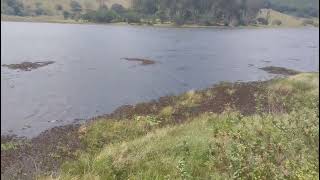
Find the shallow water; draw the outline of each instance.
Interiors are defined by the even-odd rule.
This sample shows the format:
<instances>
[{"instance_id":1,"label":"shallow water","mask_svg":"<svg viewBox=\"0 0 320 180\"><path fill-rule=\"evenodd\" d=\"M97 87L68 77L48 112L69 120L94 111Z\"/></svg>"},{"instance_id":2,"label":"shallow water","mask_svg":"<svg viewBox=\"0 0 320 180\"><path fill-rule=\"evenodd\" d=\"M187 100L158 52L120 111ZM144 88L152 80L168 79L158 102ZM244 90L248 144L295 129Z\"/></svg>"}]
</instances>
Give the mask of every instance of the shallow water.
<instances>
[{"instance_id":1,"label":"shallow water","mask_svg":"<svg viewBox=\"0 0 320 180\"><path fill-rule=\"evenodd\" d=\"M129 104L155 99L161 96L180 93L192 89L204 88L222 81L244 81L265 80L274 77L258 68L266 66L280 66L302 71L319 71L319 28L278 29L247 29L185 28L184 29L106 25L88 25L33 23L1 22L1 64L20 63L24 61L55 61L55 63L32 71L24 72L1 67L1 135L11 133L31 137L51 127L72 123L76 119L83 119L110 112L120 105ZM126 57L133 58L144 58L155 60L156 64L141 67L138 62L132 62L121 59Z\"/></svg>"}]
</instances>

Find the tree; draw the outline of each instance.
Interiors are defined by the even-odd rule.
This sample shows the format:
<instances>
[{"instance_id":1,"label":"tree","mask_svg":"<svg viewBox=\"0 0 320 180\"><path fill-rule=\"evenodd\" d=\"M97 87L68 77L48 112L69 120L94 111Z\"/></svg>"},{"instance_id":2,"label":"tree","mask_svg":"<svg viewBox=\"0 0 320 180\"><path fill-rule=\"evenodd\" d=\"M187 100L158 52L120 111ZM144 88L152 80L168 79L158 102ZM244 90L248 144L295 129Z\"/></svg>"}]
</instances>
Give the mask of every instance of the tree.
<instances>
[{"instance_id":1,"label":"tree","mask_svg":"<svg viewBox=\"0 0 320 180\"><path fill-rule=\"evenodd\" d=\"M81 16L82 19L95 22L104 23L109 23L115 19L117 18L117 14L114 11L102 8L100 8L96 11L89 11Z\"/></svg>"},{"instance_id":2,"label":"tree","mask_svg":"<svg viewBox=\"0 0 320 180\"><path fill-rule=\"evenodd\" d=\"M161 23L162 23L169 18L167 17L165 11L163 10L158 10L155 15L157 16L155 17L158 17L160 19Z\"/></svg>"},{"instance_id":3,"label":"tree","mask_svg":"<svg viewBox=\"0 0 320 180\"><path fill-rule=\"evenodd\" d=\"M70 13L67 11L63 11L63 13L64 19L68 19L70 17Z\"/></svg>"},{"instance_id":4,"label":"tree","mask_svg":"<svg viewBox=\"0 0 320 180\"><path fill-rule=\"evenodd\" d=\"M82 11L82 7L79 2L75 1L71 1L70 3L71 11L76 12L74 13L78 13Z\"/></svg>"},{"instance_id":5,"label":"tree","mask_svg":"<svg viewBox=\"0 0 320 180\"><path fill-rule=\"evenodd\" d=\"M59 4L56 4L55 9L59 11L63 10L63 6Z\"/></svg>"},{"instance_id":6,"label":"tree","mask_svg":"<svg viewBox=\"0 0 320 180\"><path fill-rule=\"evenodd\" d=\"M123 14L123 16L124 18L127 23L140 23L140 19L141 19L139 14L137 12L131 11L127 11L127 12Z\"/></svg>"},{"instance_id":7,"label":"tree","mask_svg":"<svg viewBox=\"0 0 320 180\"><path fill-rule=\"evenodd\" d=\"M112 10L117 13L120 14L124 13L125 12L125 8L121 5L116 3L111 6L111 10Z\"/></svg>"},{"instance_id":8,"label":"tree","mask_svg":"<svg viewBox=\"0 0 320 180\"><path fill-rule=\"evenodd\" d=\"M5 0L1 1L1 9L2 13L6 14L11 15L23 16L24 14L24 7L22 3L20 1L16 0Z\"/></svg>"}]
</instances>

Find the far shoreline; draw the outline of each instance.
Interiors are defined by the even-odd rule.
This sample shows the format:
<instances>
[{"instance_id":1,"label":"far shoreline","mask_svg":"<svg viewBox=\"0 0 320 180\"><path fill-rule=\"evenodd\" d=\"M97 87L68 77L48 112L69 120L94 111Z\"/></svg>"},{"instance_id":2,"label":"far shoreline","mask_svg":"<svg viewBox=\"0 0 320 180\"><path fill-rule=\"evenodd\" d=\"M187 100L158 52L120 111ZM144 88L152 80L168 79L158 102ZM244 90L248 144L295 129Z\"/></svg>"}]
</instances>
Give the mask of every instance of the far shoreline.
<instances>
[{"instance_id":1,"label":"far shoreline","mask_svg":"<svg viewBox=\"0 0 320 180\"><path fill-rule=\"evenodd\" d=\"M156 23L151 25L146 23L134 23L120 22L102 23L83 21L77 21L70 19L64 19L58 18L54 16L47 16L43 17L41 16L33 17L11 16L5 15L1 15L1 22L15 22L38 23L44 23L63 24L67 24L90 25L102 25L123 26L146 27L169 28L205 28L228 29L271 29L294 28L303 28L308 27L319 28L319 26L309 25L290 26L284 25L277 26L273 25L254 25L238 26L234 26L212 25L205 25L191 24L177 25L173 23Z\"/></svg>"}]
</instances>

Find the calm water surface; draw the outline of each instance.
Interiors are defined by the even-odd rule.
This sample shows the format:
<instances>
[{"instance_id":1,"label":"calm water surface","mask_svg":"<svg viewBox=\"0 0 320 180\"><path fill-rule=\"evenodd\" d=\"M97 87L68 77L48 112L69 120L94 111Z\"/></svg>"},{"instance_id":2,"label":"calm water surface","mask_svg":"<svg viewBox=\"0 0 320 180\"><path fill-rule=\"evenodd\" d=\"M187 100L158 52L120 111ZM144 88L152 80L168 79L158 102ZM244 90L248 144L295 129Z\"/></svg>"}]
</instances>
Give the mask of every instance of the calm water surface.
<instances>
[{"instance_id":1,"label":"calm water surface","mask_svg":"<svg viewBox=\"0 0 320 180\"><path fill-rule=\"evenodd\" d=\"M49 128L74 122L74 119L81 119L103 114L110 112L120 105L129 104L155 99L161 96L180 93L192 89L204 88L222 81L243 81L264 80L274 77L257 68L271 65L285 67L303 71L319 71L319 28L278 29L228 29L206 28L190 29L142 27L103 25L80 25L33 23L1 22L1 64L19 63L25 61L53 61L57 63L28 72L16 71L1 67L1 134L12 133L32 137ZM120 59L125 57L148 58L157 61L155 65L141 66L134 62L130 62Z\"/></svg>"}]
</instances>

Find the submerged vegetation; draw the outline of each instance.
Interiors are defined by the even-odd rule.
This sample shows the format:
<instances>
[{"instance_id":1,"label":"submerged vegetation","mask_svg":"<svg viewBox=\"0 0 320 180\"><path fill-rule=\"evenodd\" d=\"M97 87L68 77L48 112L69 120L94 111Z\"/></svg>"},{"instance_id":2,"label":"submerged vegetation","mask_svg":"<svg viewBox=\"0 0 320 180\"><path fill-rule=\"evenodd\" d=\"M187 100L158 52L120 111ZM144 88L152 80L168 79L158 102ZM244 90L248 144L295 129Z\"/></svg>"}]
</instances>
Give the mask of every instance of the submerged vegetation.
<instances>
[{"instance_id":1,"label":"submerged vegetation","mask_svg":"<svg viewBox=\"0 0 320 180\"><path fill-rule=\"evenodd\" d=\"M148 59L134 58L123 58L124 60L131 61L140 62L141 65L151 65L157 63L153 60Z\"/></svg>"},{"instance_id":2,"label":"submerged vegetation","mask_svg":"<svg viewBox=\"0 0 320 180\"><path fill-rule=\"evenodd\" d=\"M42 146L33 141L28 147L47 147L42 149L35 150L33 156L40 154L53 154L45 157L45 162L58 162L54 167L61 167L54 170L57 174L51 174L53 170L45 169L45 163L39 164L44 159L36 158L35 164L42 170L38 171L38 179L207 179L319 179L319 164L318 160L319 144L319 73L302 73L285 78L279 78L264 82L236 83L222 83L211 88L198 91L190 91L178 96L163 97L158 100L147 103L141 103L134 106L123 106L112 113L95 119L78 127L74 127L69 130L56 128L52 133L48 132L42 135ZM13 158L21 155L21 146L11 146L8 141L1 149L2 159L10 162L11 166L7 167L2 163L2 172L13 172L12 168L16 168L21 160ZM51 144L52 140L59 144L59 148ZM19 167L26 173L24 167ZM64 133L69 134L63 138ZM68 143L65 139L71 139Z\"/></svg>"},{"instance_id":3,"label":"submerged vegetation","mask_svg":"<svg viewBox=\"0 0 320 180\"><path fill-rule=\"evenodd\" d=\"M54 61L45 61L41 62L24 62L17 64L10 64L6 65L8 64L1 65L4 67L6 67L10 69L16 70L31 71L31 70L46 66L54 63Z\"/></svg>"},{"instance_id":4,"label":"submerged vegetation","mask_svg":"<svg viewBox=\"0 0 320 180\"><path fill-rule=\"evenodd\" d=\"M267 67L259 68L260 69L261 69L269 73L274 74L290 75L295 75L299 73L299 72L294 70L288 69L282 67L268 66Z\"/></svg>"}]
</instances>

